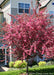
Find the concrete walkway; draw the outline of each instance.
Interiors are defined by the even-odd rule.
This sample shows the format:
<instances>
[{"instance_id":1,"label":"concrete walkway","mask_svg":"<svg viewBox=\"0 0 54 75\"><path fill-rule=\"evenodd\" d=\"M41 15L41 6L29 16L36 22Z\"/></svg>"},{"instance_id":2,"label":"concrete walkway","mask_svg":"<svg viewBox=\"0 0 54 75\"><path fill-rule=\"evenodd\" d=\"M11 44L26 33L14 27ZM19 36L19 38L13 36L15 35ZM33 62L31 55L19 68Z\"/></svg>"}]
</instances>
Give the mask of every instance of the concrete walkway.
<instances>
[{"instance_id":1,"label":"concrete walkway","mask_svg":"<svg viewBox=\"0 0 54 75\"><path fill-rule=\"evenodd\" d=\"M10 68L1 66L0 68L0 72L4 71L8 71L9 69Z\"/></svg>"},{"instance_id":2,"label":"concrete walkway","mask_svg":"<svg viewBox=\"0 0 54 75\"><path fill-rule=\"evenodd\" d=\"M0 72L4 71L5 70L0 67Z\"/></svg>"}]
</instances>

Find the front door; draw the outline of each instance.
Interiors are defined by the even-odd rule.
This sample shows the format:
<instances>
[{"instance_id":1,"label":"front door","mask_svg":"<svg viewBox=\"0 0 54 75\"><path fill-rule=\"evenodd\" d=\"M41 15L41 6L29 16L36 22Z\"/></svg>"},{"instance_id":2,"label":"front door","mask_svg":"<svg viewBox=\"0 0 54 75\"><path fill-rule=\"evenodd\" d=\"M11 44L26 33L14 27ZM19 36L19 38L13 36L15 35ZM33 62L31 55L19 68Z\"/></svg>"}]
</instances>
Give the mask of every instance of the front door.
<instances>
[{"instance_id":1,"label":"front door","mask_svg":"<svg viewBox=\"0 0 54 75\"><path fill-rule=\"evenodd\" d=\"M5 60L5 56L4 52L5 50L2 51L2 49L0 49L0 66L3 65L4 65Z\"/></svg>"}]
</instances>

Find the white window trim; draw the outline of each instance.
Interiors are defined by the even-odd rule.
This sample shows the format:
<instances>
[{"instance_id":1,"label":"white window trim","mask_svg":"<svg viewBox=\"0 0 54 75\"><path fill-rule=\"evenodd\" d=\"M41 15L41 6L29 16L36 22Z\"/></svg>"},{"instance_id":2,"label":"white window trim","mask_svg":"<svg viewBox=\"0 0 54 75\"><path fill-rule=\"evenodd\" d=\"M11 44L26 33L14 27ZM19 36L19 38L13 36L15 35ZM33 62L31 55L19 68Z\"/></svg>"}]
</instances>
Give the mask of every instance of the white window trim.
<instances>
[{"instance_id":1,"label":"white window trim","mask_svg":"<svg viewBox=\"0 0 54 75\"><path fill-rule=\"evenodd\" d=\"M27 2L28 3L24 2L17 2L17 14L22 14L24 13L19 13L19 6L18 5L19 3L30 4L30 9L31 7L31 3ZM29 14L28 12L27 14ZM25 9L25 8L24 7L24 9ZM28 8L27 7L27 9L28 9Z\"/></svg>"}]
</instances>

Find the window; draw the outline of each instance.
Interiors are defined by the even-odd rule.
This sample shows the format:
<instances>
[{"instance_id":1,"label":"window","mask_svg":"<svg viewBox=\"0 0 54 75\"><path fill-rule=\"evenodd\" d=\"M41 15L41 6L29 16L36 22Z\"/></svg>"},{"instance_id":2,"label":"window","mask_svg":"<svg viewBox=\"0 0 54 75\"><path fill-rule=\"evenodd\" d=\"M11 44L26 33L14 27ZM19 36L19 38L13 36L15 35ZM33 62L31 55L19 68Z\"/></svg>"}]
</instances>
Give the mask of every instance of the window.
<instances>
[{"instance_id":1,"label":"window","mask_svg":"<svg viewBox=\"0 0 54 75\"><path fill-rule=\"evenodd\" d=\"M50 11L50 13L49 11L50 15L54 15L54 11Z\"/></svg>"},{"instance_id":2,"label":"window","mask_svg":"<svg viewBox=\"0 0 54 75\"><path fill-rule=\"evenodd\" d=\"M54 24L54 11L50 11L50 13L49 11L50 17L52 24Z\"/></svg>"},{"instance_id":3,"label":"window","mask_svg":"<svg viewBox=\"0 0 54 75\"><path fill-rule=\"evenodd\" d=\"M30 4L23 3L19 3L18 5L19 9L18 8L19 13L24 13L22 12L29 13Z\"/></svg>"},{"instance_id":4,"label":"window","mask_svg":"<svg viewBox=\"0 0 54 75\"><path fill-rule=\"evenodd\" d=\"M51 4L54 5L54 2Z\"/></svg>"},{"instance_id":5,"label":"window","mask_svg":"<svg viewBox=\"0 0 54 75\"><path fill-rule=\"evenodd\" d=\"M50 17L51 19L54 15L54 11L50 11L49 14L51 15Z\"/></svg>"}]
</instances>

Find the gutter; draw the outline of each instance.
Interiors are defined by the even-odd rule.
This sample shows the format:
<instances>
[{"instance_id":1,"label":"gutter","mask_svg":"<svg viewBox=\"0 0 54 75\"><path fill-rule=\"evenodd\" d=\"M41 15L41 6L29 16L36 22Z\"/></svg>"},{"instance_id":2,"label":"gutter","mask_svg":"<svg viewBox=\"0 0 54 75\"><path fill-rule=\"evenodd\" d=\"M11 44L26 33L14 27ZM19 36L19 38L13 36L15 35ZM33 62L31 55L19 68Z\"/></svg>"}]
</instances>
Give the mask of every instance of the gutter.
<instances>
[{"instance_id":1,"label":"gutter","mask_svg":"<svg viewBox=\"0 0 54 75\"><path fill-rule=\"evenodd\" d=\"M1 9L3 5L8 1L10 0L4 0L0 5Z\"/></svg>"},{"instance_id":2,"label":"gutter","mask_svg":"<svg viewBox=\"0 0 54 75\"><path fill-rule=\"evenodd\" d=\"M41 9L47 6L52 0L50 0L46 5L41 7L40 5L40 9Z\"/></svg>"}]
</instances>

